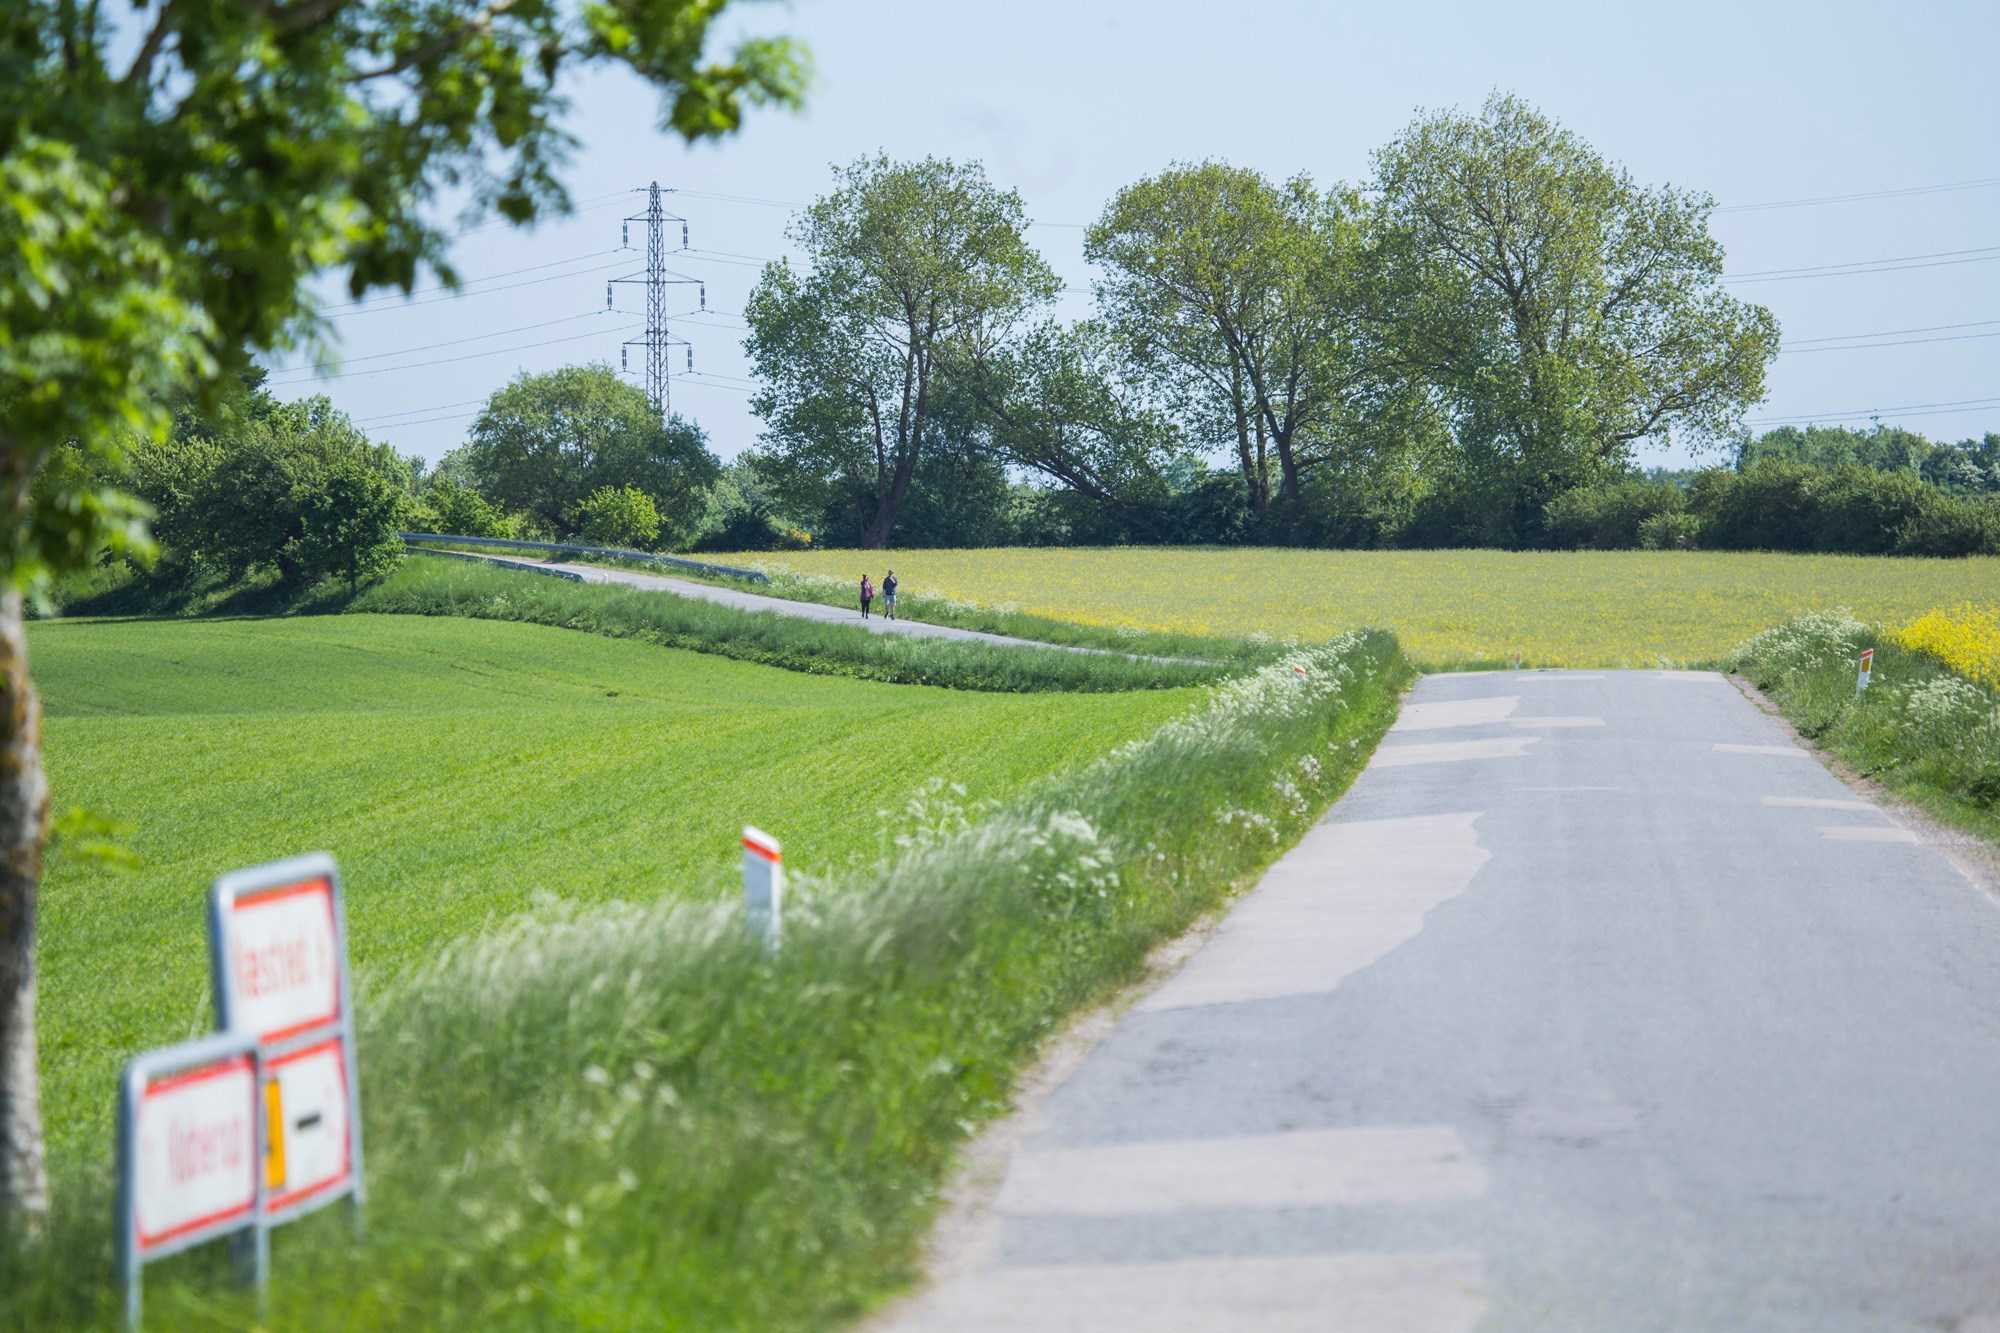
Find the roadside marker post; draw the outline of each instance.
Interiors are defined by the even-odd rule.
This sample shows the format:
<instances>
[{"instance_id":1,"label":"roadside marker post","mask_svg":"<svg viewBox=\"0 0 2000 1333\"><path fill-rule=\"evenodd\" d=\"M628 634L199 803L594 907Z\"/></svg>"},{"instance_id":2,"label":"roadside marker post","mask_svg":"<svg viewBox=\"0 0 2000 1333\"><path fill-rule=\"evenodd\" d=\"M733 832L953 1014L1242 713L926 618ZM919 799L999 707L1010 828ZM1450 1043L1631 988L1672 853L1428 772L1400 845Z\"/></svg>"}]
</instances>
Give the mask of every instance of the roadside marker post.
<instances>
[{"instance_id":1,"label":"roadside marker post","mask_svg":"<svg viewBox=\"0 0 2000 1333\"><path fill-rule=\"evenodd\" d=\"M341 879L333 859L322 852L226 873L213 882L209 908L209 944L218 1025L255 1043L260 1059L259 1096L267 1127L260 1213L265 1227L275 1227L343 1198L349 1199L357 1231L365 1198L358 1079Z\"/></svg>"},{"instance_id":2,"label":"roadside marker post","mask_svg":"<svg viewBox=\"0 0 2000 1333\"><path fill-rule=\"evenodd\" d=\"M1871 684L1872 672L1872 662L1874 650L1870 648L1862 651L1860 655L1856 692L1858 696L1867 690Z\"/></svg>"},{"instance_id":3,"label":"roadside marker post","mask_svg":"<svg viewBox=\"0 0 2000 1333\"><path fill-rule=\"evenodd\" d=\"M265 1215L264 1126L258 1097L263 1064L255 1038L246 1032L225 1032L140 1054L127 1063L121 1080L117 1122L116 1250L128 1329L139 1327L143 1265L211 1239L248 1232L247 1277L261 1294L268 1278L269 1252Z\"/></svg>"},{"instance_id":4,"label":"roadside marker post","mask_svg":"<svg viewBox=\"0 0 2000 1333\"><path fill-rule=\"evenodd\" d=\"M746 921L752 936L774 953L780 946L782 926L783 868L779 841L761 830L745 825L742 837L743 852L742 867Z\"/></svg>"}]
</instances>

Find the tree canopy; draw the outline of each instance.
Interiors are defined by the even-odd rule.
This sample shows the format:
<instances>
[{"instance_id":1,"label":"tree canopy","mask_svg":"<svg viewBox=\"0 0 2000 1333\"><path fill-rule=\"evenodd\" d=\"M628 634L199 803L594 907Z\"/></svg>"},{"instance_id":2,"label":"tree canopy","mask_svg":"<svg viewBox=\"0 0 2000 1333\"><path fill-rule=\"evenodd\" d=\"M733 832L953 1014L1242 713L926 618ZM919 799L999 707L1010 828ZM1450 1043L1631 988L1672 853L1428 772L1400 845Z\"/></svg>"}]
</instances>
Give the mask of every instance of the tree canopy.
<instances>
[{"instance_id":1,"label":"tree canopy","mask_svg":"<svg viewBox=\"0 0 2000 1333\"><path fill-rule=\"evenodd\" d=\"M451 459L486 499L506 509L525 510L560 535L581 530L580 505L598 490L632 488L648 497L671 538L688 537L719 468L698 425L677 415L663 423L641 389L619 378L608 365L589 365L525 374L492 395L473 424L467 442Z\"/></svg>"},{"instance_id":2,"label":"tree canopy","mask_svg":"<svg viewBox=\"0 0 2000 1333\"><path fill-rule=\"evenodd\" d=\"M1019 195L990 185L981 166L934 158L903 164L876 155L839 170L834 188L797 217L788 234L806 254L804 273L783 262L768 266L744 310L752 330L746 344L762 386L752 403L766 424L765 449L818 476L857 480L874 499L858 537L862 546L881 547L889 541L923 455L934 442L933 417L943 374L1014 339L1031 311L1055 298L1060 282L1024 239L1025 215Z\"/></svg>"},{"instance_id":3,"label":"tree canopy","mask_svg":"<svg viewBox=\"0 0 2000 1333\"><path fill-rule=\"evenodd\" d=\"M1380 260L1370 289L1375 320L1404 373L1427 384L1449 416L1467 467L1503 471L1524 510L1533 512L1552 495L1624 462L1637 439L1721 443L1764 392L1764 369L1777 352L1778 328L1769 310L1730 297L1722 288L1723 253L1707 226L1714 203L1707 195L1670 186L1642 187L1575 135L1514 96L1495 94L1476 116L1453 111L1422 115L1375 156L1375 182L1381 215Z\"/></svg>"}]
</instances>

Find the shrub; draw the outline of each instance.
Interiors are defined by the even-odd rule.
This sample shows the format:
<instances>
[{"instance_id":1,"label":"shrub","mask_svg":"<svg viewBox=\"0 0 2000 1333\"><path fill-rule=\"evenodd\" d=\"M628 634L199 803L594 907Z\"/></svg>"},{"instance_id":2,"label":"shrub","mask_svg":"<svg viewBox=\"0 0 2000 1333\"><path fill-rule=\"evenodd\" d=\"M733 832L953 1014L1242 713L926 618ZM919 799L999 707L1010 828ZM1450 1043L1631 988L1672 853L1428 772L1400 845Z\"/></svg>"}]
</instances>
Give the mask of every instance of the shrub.
<instances>
[{"instance_id":1,"label":"shrub","mask_svg":"<svg viewBox=\"0 0 2000 1333\"><path fill-rule=\"evenodd\" d=\"M576 529L588 541L602 546L645 549L658 537L663 520L652 497L634 486L599 487L577 505L573 519Z\"/></svg>"},{"instance_id":2,"label":"shrub","mask_svg":"<svg viewBox=\"0 0 2000 1333\"><path fill-rule=\"evenodd\" d=\"M297 514L297 534L287 546L296 581L309 584L329 575L344 575L352 593L362 580L384 573L402 557L403 545L398 534L409 502L405 493L357 459L349 458L295 482L291 500Z\"/></svg>"},{"instance_id":3,"label":"shrub","mask_svg":"<svg viewBox=\"0 0 2000 1333\"><path fill-rule=\"evenodd\" d=\"M1702 545L1713 549L1955 556L2000 552L2000 507L1989 500L1946 495L1912 474L1883 472L1852 464L1828 468L1766 459L1738 473L1710 472L1698 476L1691 490L1690 507L1700 520Z\"/></svg>"},{"instance_id":4,"label":"shrub","mask_svg":"<svg viewBox=\"0 0 2000 1333\"><path fill-rule=\"evenodd\" d=\"M1650 550L1693 550L1699 543L1700 521L1696 516L1683 510L1652 514L1641 522L1639 529L1639 547Z\"/></svg>"},{"instance_id":5,"label":"shrub","mask_svg":"<svg viewBox=\"0 0 2000 1333\"><path fill-rule=\"evenodd\" d=\"M1899 554L1946 557L2000 554L2000 503L1992 499L1961 497L1932 492L1918 512L1907 518L1895 532L1895 549Z\"/></svg>"},{"instance_id":6,"label":"shrub","mask_svg":"<svg viewBox=\"0 0 2000 1333\"><path fill-rule=\"evenodd\" d=\"M1576 488L1556 496L1544 509L1545 540L1556 549L1631 549L1641 545L1644 525L1653 518L1682 513L1687 500L1680 488L1671 483L1629 480Z\"/></svg>"}]
</instances>

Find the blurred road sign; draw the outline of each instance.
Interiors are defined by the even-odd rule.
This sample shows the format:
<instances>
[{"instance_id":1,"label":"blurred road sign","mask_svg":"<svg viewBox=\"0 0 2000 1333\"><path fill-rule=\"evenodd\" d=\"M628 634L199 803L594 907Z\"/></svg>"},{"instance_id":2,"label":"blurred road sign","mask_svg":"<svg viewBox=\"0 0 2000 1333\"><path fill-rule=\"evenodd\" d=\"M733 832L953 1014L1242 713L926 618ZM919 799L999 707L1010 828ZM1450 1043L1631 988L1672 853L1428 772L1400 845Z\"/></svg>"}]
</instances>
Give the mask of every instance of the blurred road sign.
<instances>
[{"instance_id":1,"label":"blurred road sign","mask_svg":"<svg viewBox=\"0 0 2000 1333\"><path fill-rule=\"evenodd\" d=\"M117 1246L119 1270L126 1287L127 1323L137 1324L140 1306L140 1273L144 1264L210 1239L248 1229L256 1231L253 1279L261 1286L266 1268L261 1216L260 1056L251 1034L226 1032L140 1054L127 1064L120 1088L117 1137Z\"/></svg>"},{"instance_id":2,"label":"blurred road sign","mask_svg":"<svg viewBox=\"0 0 2000 1333\"><path fill-rule=\"evenodd\" d=\"M263 1103L269 1125L264 1215L272 1226L348 1196L358 1205L364 1196L358 1090L341 880L332 857L316 853L225 874L216 880L210 895L210 951L218 1023L226 1030L246 1033L257 1041L262 1060Z\"/></svg>"}]
</instances>

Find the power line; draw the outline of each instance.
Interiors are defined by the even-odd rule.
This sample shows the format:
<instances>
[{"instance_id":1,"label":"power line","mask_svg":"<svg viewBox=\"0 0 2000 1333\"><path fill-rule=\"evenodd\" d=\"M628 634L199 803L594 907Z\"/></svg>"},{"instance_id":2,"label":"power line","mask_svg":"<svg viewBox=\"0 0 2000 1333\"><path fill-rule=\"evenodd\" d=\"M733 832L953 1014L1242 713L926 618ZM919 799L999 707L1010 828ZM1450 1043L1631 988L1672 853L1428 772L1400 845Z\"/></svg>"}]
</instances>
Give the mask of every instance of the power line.
<instances>
[{"instance_id":1,"label":"power line","mask_svg":"<svg viewBox=\"0 0 2000 1333\"><path fill-rule=\"evenodd\" d=\"M370 309L355 310L328 316L331 320L385 312L399 312L423 306L479 297L529 286L570 279L625 266L628 260L614 260L606 263L540 278L472 291L452 291L423 300L409 301L399 305L384 304Z\"/></svg>"},{"instance_id":2,"label":"power line","mask_svg":"<svg viewBox=\"0 0 2000 1333\"><path fill-rule=\"evenodd\" d=\"M1821 412L1779 417L1760 418L1746 423L1752 425L1772 425L1819 421L1832 421L1870 418L1890 414L1913 416L1950 414L1955 411L1980 410L2000 405L2000 397L1967 400L1954 400L1889 407L1850 410L1838 412Z\"/></svg>"},{"instance_id":3,"label":"power line","mask_svg":"<svg viewBox=\"0 0 2000 1333\"><path fill-rule=\"evenodd\" d=\"M395 372L438 365L451 364L497 355L606 336L604 331L595 330L581 334L539 341L458 356L359 371L348 371L316 377L320 380L331 380ZM317 380L295 380L286 382L282 387L313 383ZM628 333L636 331L641 326L628 326L611 332Z\"/></svg>"},{"instance_id":4,"label":"power line","mask_svg":"<svg viewBox=\"0 0 2000 1333\"><path fill-rule=\"evenodd\" d=\"M1806 344L1848 341L1852 339L1886 337L1906 334L1935 332L1968 328L1982 328L2000 324L2000 320L1987 320L1889 330L1875 331L1850 335L1834 335L1792 340L1794 344Z\"/></svg>"},{"instance_id":5,"label":"power line","mask_svg":"<svg viewBox=\"0 0 2000 1333\"><path fill-rule=\"evenodd\" d=\"M1979 262L1989 262L2000 258L2000 246L1995 246L1837 263L1723 274L1723 280L1732 282L1789 280L1801 278L1898 271Z\"/></svg>"},{"instance_id":6,"label":"power line","mask_svg":"<svg viewBox=\"0 0 2000 1333\"><path fill-rule=\"evenodd\" d=\"M518 275L522 273L540 271L566 264L617 253L616 249L605 249L516 269L463 280L455 288L441 282L424 287L414 288L404 296L409 297L444 291L461 292L470 285ZM320 313L345 310L377 304L365 299L324 307Z\"/></svg>"},{"instance_id":7,"label":"power line","mask_svg":"<svg viewBox=\"0 0 2000 1333\"><path fill-rule=\"evenodd\" d=\"M1807 354L1920 345L1995 338L2000 336L2000 331L1982 333L1950 335L1930 337L1830 345L1786 348L1781 350L1780 355L1793 354Z\"/></svg>"},{"instance_id":8,"label":"power line","mask_svg":"<svg viewBox=\"0 0 2000 1333\"><path fill-rule=\"evenodd\" d=\"M2000 186L2000 176L1966 181L1861 192L1854 193L1722 206L1713 211L1720 213L1759 211L1912 196L1986 188Z\"/></svg>"},{"instance_id":9,"label":"power line","mask_svg":"<svg viewBox=\"0 0 2000 1333\"><path fill-rule=\"evenodd\" d=\"M310 363L294 366L269 368L272 374L306 371L325 371L335 367L479 341L599 316L603 311L592 310L578 314L468 337L403 348L392 351L347 358L339 362Z\"/></svg>"}]
</instances>

